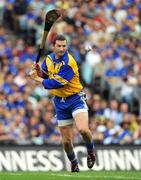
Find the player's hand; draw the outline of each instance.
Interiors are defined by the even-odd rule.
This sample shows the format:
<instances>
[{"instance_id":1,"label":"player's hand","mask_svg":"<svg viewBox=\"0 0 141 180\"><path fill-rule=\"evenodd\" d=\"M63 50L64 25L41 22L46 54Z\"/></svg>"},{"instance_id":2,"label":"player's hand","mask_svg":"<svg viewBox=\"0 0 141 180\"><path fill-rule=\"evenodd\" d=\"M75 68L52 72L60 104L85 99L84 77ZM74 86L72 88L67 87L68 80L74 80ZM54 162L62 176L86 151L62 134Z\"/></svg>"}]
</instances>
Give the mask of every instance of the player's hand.
<instances>
[{"instance_id":1,"label":"player's hand","mask_svg":"<svg viewBox=\"0 0 141 180\"><path fill-rule=\"evenodd\" d=\"M31 70L28 75L31 79L36 81L37 82L42 84L43 80L43 78L42 78L37 75L37 71L35 70Z\"/></svg>"},{"instance_id":2,"label":"player's hand","mask_svg":"<svg viewBox=\"0 0 141 180\"><path fill-rule=\"evenodd\" d=\"M37 72L37 74L40 78L42 75L41 69L38 63L34 63L32 66L32 70L36 70Z\"/></svg>"},{"instance_id":3,"label":"player's hand","mask_svg":"<svg viewBox=\"0 0 141 180\"><path fill-rule=\"evenodd\" d=\"M32 70L40 70L40 67L38 63L34 63L32 66Z\"/></svg>"},{"instance_id":4,"label":"player's hand","mask_svg":"<svg viewBox=\"0 0 141 180\"><path fill-rule=\"evenodd\" d=\"M37 76L38 78L37 71L35 70L31 70L29 73L29 77L34 80L36 80Z\"/></svg>"}]
</instances>

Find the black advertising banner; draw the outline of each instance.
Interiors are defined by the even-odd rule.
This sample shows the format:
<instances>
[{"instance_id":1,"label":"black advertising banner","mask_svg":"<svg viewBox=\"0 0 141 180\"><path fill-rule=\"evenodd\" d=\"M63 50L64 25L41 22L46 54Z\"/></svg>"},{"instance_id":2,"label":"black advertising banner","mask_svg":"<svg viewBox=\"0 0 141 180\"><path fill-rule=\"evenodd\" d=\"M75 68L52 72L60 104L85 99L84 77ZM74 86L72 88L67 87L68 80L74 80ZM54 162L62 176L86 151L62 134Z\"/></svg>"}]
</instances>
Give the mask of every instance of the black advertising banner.
<instances>
[{"instance_id":1,"label":"black advertising banner","mask_svg":"<svg viewBox=\"0 0 141 180\"><path fill-rule=\"evenodd\" d=\"M0 171L60 171L68 169L69 165L69 163L63 150L62 147L56 146L21 146L1 146L0 149ZM137 170L141 170L141 150L140 146L97 146L97 154L97 160L93 170L97 171L104 170ZM75 148L75 152L78 158L79 162L79 166L81 171L85 170L84 171L88 170L86 160L87 152L85 147L83 146L76 146Z\"/></svg>"}]
</instances>

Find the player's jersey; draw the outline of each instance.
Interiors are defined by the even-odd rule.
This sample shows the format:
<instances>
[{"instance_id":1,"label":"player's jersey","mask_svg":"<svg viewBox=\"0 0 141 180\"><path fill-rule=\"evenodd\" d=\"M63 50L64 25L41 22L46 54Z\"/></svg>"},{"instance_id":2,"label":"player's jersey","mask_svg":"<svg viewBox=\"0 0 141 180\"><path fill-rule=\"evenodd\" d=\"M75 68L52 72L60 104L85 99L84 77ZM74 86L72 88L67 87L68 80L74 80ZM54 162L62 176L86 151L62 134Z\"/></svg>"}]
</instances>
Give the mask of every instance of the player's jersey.
<instances>
[{"instance_id":1,"label":"player's jersey","mask_svg":"<svg viewBox=\"0 0 141 180\"><path fill-rule=\"evenodd\" d=\"M66 51L64 55L58 59L55 58L55 54L53 53L49 54L45 60L44 61L41 67L42 67L43 76L44 78L49 77L46 79L44 79L42 85L43 83L44 88L49 89L52 95L60 97L66 97L79 93L82 89L83 88L80 82L78 68L77 64L73 57Z\"/></svg>"}]
</instances>

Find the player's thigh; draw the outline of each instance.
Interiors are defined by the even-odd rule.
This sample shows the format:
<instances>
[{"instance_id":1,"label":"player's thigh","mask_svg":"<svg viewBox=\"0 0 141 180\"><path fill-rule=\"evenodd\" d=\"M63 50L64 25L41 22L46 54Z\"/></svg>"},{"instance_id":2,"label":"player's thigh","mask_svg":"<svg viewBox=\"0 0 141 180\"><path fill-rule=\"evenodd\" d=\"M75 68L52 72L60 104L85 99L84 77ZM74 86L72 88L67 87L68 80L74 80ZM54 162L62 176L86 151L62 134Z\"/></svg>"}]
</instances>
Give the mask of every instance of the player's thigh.
<instances>
[{"instance_id":1,"label":"player's thigh","mask_svg":"<svg viewBox=\"0 0 141 180\"><path fill-rule=\"evenodd\" d=\"M62 138L63 141L68 141L72 139L72 125L66 125L68 126L59 127Z\"/></svg>"},{"instance_id":2,"label":"player's thigh","mask_svg":"<svg viewBox=\"0 0 141 180\"><path fill-rule=\"evenodd\" d=\"M88 112L78 112L80 113L76 113L73 117L75 121L76 126L78 130L84 129L88 129Z\"/></svg>"}]
</instances>

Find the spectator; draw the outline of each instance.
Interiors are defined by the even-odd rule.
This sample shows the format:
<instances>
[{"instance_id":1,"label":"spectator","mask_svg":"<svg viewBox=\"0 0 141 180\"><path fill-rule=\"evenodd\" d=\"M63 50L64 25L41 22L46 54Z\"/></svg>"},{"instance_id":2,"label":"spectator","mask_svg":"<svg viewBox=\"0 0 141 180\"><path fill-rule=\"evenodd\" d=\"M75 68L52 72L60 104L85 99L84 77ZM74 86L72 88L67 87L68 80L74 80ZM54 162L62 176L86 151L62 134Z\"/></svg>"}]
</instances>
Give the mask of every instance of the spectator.
<instances>
[{"instance_id":1,"label":"spectator","mask_svg":"<svg viewBox=\"0 0 141 180\"><path fill-rule=\"evenodd\" d=\"M137 80L137 84L134 88L133 90L134 94L133 95L136 99L137 101L138 99L139 105L139 112L141 115L141 97L140 99L141 95L141 74L139 74Z\"/></svg>"},{"instance_id":2,"label":"spectator","mask_svg":"<svg viewBox=\"0 0 141 180\"><path fill-rule=\"evenodd\" d=\"M119 124L120 120L120 114L118 108L119 108L119 104L117 100L113 99L112 101L111 99L110 106L111 107L106 108L104 111L104 116L108 119L114 122L114 124Z\"/></svg>"},{"instance_id":3,"label":"spectator","mask_svg":"<svg viewBox=\"0 0 141 180\"><path fill-rule=\"evenodd\" d=\"M94 71L94 67L97 66L95 65L101 62L101 57L97 50L97 48L94 44L92 47L92 50L90 51L86 54L86 59L84 60L86 60L84 64L84 69L82 73L82 76L84 80L86 83L87 84L89 85L92 81Z\"/></svg>"},{"instance_id":4,"label":"spectator","mask_svg":"<svg viewBox=\"0 0 141 180\"><path fill-rule=\"evenodd\" d=\"M103 142L105 145L108 144L117 144L118 142L118 134L120 133L121 129L119 125L115 125L113 121L108 120L107 123L106 128L107 126L107 128L104 133L104 137L105 137Z\"/></svg>"},{"instance_id":5,"label":"spectator","mask_svg":"<svg viewBox=\"0 0 141 180\"><path fill-rule=\"evenodd\" d=\"M133 140L134 144L138 144L137 145L141 144L141 121L139 116L138 121L138 126L134 132L133 136Z\"/></svg>"}]
</instances>

